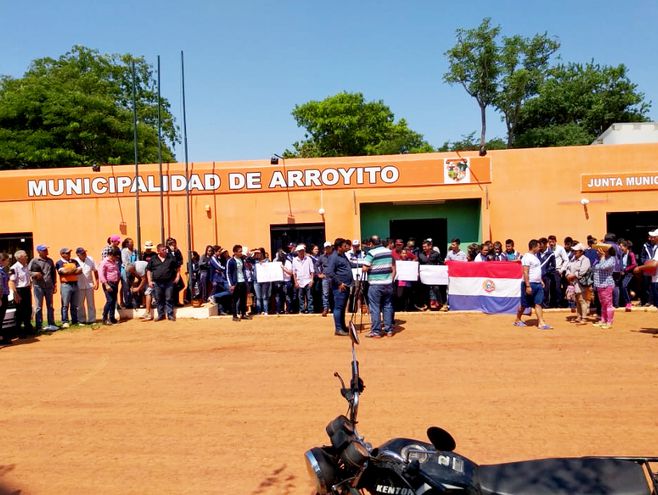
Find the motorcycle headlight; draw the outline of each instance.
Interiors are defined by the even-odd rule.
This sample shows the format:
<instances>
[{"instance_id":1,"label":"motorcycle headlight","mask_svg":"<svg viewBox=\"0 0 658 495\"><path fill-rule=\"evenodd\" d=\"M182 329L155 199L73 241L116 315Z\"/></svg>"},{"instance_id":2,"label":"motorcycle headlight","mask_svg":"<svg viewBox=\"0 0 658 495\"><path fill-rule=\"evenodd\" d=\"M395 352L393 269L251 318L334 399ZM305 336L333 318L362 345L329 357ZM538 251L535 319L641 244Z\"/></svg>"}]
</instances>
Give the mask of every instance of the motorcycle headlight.
<instances>
[{"instance_id":1,"label":"motorcycle headlight","mask_svg":"<svg viewBox=\"0 0 658 495\"><path fill-rule=\"evenodd\" d=\"M305 453L305 459L307 468L309 475L315 482L316 486L316 490L319 495L328 495L330 492L330 488L338 482L337 471L338 470L333 460L322 448L317 447L309 450Z\"/></svg>"}]
</instances>

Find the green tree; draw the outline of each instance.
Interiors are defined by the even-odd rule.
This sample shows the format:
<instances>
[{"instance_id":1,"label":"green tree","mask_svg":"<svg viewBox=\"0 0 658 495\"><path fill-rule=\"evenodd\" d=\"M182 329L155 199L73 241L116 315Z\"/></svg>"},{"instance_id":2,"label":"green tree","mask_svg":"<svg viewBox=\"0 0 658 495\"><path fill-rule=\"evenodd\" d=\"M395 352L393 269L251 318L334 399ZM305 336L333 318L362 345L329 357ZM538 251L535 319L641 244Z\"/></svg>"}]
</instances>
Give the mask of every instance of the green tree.
<instances>
[{"instance_id":1,"label":"green tree","mask_svg":"<svg viewBox=\"0 0 658 495\"><path fill-rule=\"evenodd\" d=\"M547 78L539 85L537 95L526 102L520 114L515 143L516 147L534 147L580 145L589 144L612 124L616 122L642 122L648 120L648 114L651 104L644 100L644 94L638 91L637 85L631 82L627 74L627 69L623 64L616 66L603 66L592 62L585 64L570 63L558 65L550 70Z\"/></svg>"},{"instance_id":2,"label":"green tree","mask_svg":"<svg viewBox=\"0 0 658 495\"><path fill-rule=\"evenodd\" d=\"M450 84L460 84L470 96L476 100L480 109L481 121L480 148L484 149L486 142L486 110L494 101L498 93L498 81L500 70L498 47L496 43L496 39L500 31L500 26L491 26L491 19L486 17L476 29L459 28L456 32L457 44L445 53L448 59L449 71L444 74L443 80Z\"/></svg>"},{"instance_id":3,"label":"green tree","mask_svg":"<svg viewBox=\"0 0 658 495\"><path fill-rule=\"evenodd\" d=\"M559 43L549 37L546 33L527 38L517 35L503 38L499 42L500 26L491 26L491 18L485 18L476 29L457 29L457 44L446 52L449 64L449 71L444 74L444 81L450 84L461 84L469 95L476 100L480 109L481 121L480 150L486 146L486 110L490 105L500 111L507 128L507 145L512 147L517 122L524 102L536 93L537 88L544 78L548 70L550 58L559 49Z\"/></svg>"},{"instance_id":4,"label":"green tree","mask_svg":"<svg viewBox=\"0 0 658 495\"><path fill-rule=\"evenodd\" d=\"M395 123L394 114L382 101L366 102L363 94L342 92L336 95L328 97L321 101L311 101L294 107L292 114L300 127L306 128L305 139L294 143L293 149L284 151L286 157L323 157L373 155L424 152L434 151L432 147L424 141L422 135L410 130L404 118Z\"/></svg>"},{"instance_id":5,"label":"green tree","mask_svg":"<svg viewBox=\"0 0 658 495\"><path fill-rule=\"evenodd\" d=\"M462 135L460 140L454 141L447 141L436 150L440 152L455 151L473 151L480 150L480 143L476 136L476 131L469 133L471 134ZM506 141L498 137L485 142L485 148L488 150L496 150L507 149Z\"/></svg>"},{"instance_id":6,"label":"green tree","mask_svg":"<svg viewBox=\"0 0 658 495\"><path fill-rule=\"evenodd\" d=\"M157 137L157 90L151 66L142 58L129 55L106 55L82 46L74 46L70 51L57 59L45 58L34 60L22 78L1 77L0 82L0 168L37 168L90 165L94 163L130 163L134 161L131 63L135 62L137 86L138 152L140 163L153 162L158 160ZM161 104L163 143L163 161L174 161L173 144L178 140L178 132L167 100L163 98Z\"/></svg>"},{"instance_id":7,"label":"green tree","mask_svg":"<svg viewBox=\"0 0 658 495\"><path fill-rule=\"evenodd\" d=\"M496 109L501 112L507 131L507 146L511 148L514 144L516 129L524 103L531 97L536 95L539 86L545 79L549 69L550 58L558 49L560 45L557 41L550 38L545 33L536 35L531 38L525 38L517 35L503 38L499 51L500 76L498 92L493 103Z\"/></svg>"}]
</instances>

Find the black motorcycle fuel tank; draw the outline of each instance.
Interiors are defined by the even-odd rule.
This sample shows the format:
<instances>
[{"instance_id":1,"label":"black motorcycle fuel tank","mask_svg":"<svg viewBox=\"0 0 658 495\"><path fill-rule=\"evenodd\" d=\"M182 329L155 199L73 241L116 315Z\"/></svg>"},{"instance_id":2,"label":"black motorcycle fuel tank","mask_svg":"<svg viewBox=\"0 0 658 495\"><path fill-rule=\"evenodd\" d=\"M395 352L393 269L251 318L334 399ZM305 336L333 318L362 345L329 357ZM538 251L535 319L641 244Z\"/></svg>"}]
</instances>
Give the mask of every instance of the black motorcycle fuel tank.
<instances>
[{"instance_id":1,"label":"black motorcycle fuel tank","mask_svg":"<svg viewBox=\"0 0 658 495\"><path fill-rule=\"evenodd\" d=\"M387 483L396 488L396 476L389 476L381 466L407 466L409 476L404 475L400 476L407 482L400 483L400 487L409 487L408 482L413 476L413 469L416 465L423 475L443 487L444 492L453 493L475 493L475 474L478 466L467 458L454 452L444 451L437 451L435 447L429 443L407 438L395 438L384 443L377 448L376 454L379 476L380 480L375 480L375 493L398 493L395 489L388 491ZM435 492L428 491L424 493L430 494Z\"/></svg>"}]
</instances>

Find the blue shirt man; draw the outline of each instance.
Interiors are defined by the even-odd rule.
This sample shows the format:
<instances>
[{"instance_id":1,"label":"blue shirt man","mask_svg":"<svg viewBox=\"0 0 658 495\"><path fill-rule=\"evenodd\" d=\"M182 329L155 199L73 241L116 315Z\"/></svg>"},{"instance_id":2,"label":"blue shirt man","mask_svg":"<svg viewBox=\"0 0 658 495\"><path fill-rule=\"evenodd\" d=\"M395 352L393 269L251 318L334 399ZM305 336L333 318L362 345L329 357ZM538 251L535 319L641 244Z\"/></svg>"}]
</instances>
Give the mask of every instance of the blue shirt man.
<instances>
[{"instance_id":1,"label":"blue shirt man","mask_svg":"<svg viewBox=\"0 0 658 495\"><path fill-rule=\"evenodd\" d=\"M334 252L330 257L326 268L325 275L329 282L333 292L334 300L334 308L333 313L335 328L335 335L340 336L345 336L349 335L348 328L345 319L345 314L350 291L353 284L353 277L351 265L345 254L351 247L350 242L342 238L337 238L334 243Z\"/></svg>"}]
</instances>

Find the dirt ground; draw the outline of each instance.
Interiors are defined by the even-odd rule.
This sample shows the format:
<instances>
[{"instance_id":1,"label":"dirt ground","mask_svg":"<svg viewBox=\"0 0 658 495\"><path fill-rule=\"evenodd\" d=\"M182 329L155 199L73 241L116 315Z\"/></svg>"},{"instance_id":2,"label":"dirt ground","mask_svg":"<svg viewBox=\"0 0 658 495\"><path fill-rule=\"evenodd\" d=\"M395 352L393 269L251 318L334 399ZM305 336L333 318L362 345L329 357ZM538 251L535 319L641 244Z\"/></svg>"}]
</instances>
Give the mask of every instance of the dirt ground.
<instances>
[{"instance_id":1,"label":"dirt ground","mask_svg":"<svg viewBox=\"0 0 658 495\"><path fill-rule=\"evenodd\" d=\"M24 344L0 348L0 483L31 495L86 494L310 494L312 490L302 456L308 448L325 443L325 424L346 410L333 371L349 376L349 340L333 336L331 318L303 316L263 316L236 324L228 318L151 323L129 322L113 327L61 331ZM358 350L365 387L360 410L359 432L375 445L395 436L424 439L427 426L439 425L454 433L459 452L481 464L535 457L593 455L658 455L658 386L658 312L619 313L612 331L567 323L568 313L548 313L552 331L512 327L512 317L465 314L399 314L400 330L395 337L373 341L363 338Z\"/></svg>"}]
</instances>

